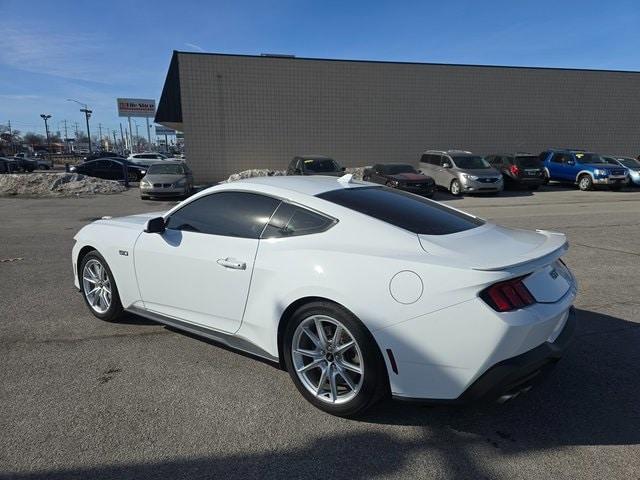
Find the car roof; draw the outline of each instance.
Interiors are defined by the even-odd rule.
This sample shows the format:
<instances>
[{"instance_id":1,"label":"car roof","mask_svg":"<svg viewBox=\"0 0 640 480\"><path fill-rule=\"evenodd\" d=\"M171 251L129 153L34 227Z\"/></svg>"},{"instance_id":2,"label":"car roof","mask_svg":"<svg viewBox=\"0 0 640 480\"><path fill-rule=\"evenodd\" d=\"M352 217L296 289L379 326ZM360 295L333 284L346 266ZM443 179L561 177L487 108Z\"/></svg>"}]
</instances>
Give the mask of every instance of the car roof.
<instances>
[{"instance_id":1,"label":"car roof","mask_svg":"<svg viewBox=\"0 0 640 480\"><path fill-rule=\"evenodd\" d=\"M422 153L428 154L429 153L442 154L446 154L450 155L453 154L462 156L463 155L474 155L471 151L456 149L443 150L439 150L429 149L431 150L426 150Z\"/></svg>"},{"instance_id":2,"label":"car roof","mask_svg":"<svg viewBox=\"0 0 640 480\"><path fill-rule=\"evenodd\" d=\"M254 177L240 180L226 184L230 186L237 185L251 185L269 187L291 191L311 196L315 196L325 192L339 189L371 187L371 183L352 179L350 182L343 181L339 181L342 177L316 175L312 176L306 176L295 175L291 176Z\"/></svg>"},{"instance_id":3,"label":"car roof","mask_svg":"<svg viewBox=\"0 0 640 480\"><path fill-rule=\"evenodd\" d=\"M293 158L299 158L315 160L333 160L333 158L326 155L316 154L311 154L309 155L297 155Z\"/></svg>"}]
</instances>

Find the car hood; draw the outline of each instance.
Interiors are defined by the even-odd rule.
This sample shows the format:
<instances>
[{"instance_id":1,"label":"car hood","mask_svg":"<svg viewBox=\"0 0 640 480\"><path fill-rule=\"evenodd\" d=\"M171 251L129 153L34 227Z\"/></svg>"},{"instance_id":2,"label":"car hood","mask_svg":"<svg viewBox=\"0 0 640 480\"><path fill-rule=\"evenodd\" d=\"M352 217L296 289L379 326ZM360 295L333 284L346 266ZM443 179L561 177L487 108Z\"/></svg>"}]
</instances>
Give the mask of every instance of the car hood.
<instances>
[{"instance_id":1,"label":"car hood","mask_svg":"<svg viewBox=\"0 0 640 480\"><path fill-rule=\"evenodd\" d=\"M183 175L161 174L147 174L143 179L152 183L174 183L186 177Z\"/></svg>"},{"instance_id":2,"label":"car hood","mask_svg":"<svg viewBox=\"0 0 640 480\"><path fill-rule=\"evenodd\" d=\"M163 216L166 212L162 211L155 212L119 217L103 217L99 220L95 221L94 223L128 228L141 229L145 226L148 220L157 217Z\"/></svg>"},{"instance_id":3,"label":"car hood","mask_svg":"<svg viewBox=\"0 0 640 480\"><path fill-rule=\"evenodd\" d=\"M431 177L421 174L406 172L408 173L402 173L391 175L386 175L387 178L400 181L411 181L415 182L424 181L432 181Z\"/></svg>"},{"instance_id":4,"label":"car hood","mask_svg":"<svg viewBox=\"0 0 640 480\"><path fill-rule=\"evenodd\" d=\"M565 234L540 230L532 231L508 228L489 223L479 227L449 235L419 235L421 246L428 253L444 260L450 264L475 270L494 271L509 269L523 265L537 260L552 261L562 255L569 248Z\"/></svg>"},{"instance_id":5,"label":"car hood","mask_svg":"<svg viewBox=\"0 0 640 480\"><path fill-rule=\"evenodd\" d=\"M492 168L488 169L464 169L456 168L455 170L458 172L476 176L481 177L496 177L500 175L498 171Z\"/></svg>"},{"instance_id":6,"label":"car hood","mask_svg":"<svg viewBox=\"0 0 640 480\"><path fill-rule=\"evenodd\" d=\"M345 175L346 172L342 171L338 172L312 172L306 171L305 170L304 175L311 176L318 176L316 175L323 176L332 176L339 177Z\"/></svg>"}]
</instances>

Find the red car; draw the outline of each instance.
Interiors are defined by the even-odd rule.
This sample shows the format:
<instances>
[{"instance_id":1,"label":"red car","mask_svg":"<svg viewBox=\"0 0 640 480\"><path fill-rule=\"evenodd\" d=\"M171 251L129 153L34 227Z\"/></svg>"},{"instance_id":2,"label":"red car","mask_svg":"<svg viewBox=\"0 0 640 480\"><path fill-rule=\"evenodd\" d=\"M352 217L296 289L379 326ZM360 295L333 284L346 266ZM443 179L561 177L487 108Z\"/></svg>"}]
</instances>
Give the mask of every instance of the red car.
<instances>
[{"instance_id":1,"label":"red car","mask_svg":"<svg viewBox=\"0 0 640 480\"><path fill-rule=\"evenodd\" d=\"M363 176L363 180L386 185L386 186L421 195L432 198L435 190L435 182L432 178L417 171L411 164L389 163L387 164L376 164L364 171Z\"/></svg>"}]
</instances>

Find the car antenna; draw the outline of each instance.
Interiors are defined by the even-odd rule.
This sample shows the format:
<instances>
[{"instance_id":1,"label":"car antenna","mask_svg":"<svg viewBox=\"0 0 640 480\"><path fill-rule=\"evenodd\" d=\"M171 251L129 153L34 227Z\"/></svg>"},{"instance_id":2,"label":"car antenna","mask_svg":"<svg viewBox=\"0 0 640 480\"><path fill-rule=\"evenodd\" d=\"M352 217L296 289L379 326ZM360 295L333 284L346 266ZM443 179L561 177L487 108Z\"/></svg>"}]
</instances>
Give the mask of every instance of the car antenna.
<instances>
[{"instance_id":1,"label":"car antenna","mask_svg":"<svg viewBox=\"0 0 640 480\"><path fill-rule=\"evenodd\" d=\"M348 184L353 183L353 174L346 174L338 178L338 182L345 184Z\"/></svg>"}]
</instances>

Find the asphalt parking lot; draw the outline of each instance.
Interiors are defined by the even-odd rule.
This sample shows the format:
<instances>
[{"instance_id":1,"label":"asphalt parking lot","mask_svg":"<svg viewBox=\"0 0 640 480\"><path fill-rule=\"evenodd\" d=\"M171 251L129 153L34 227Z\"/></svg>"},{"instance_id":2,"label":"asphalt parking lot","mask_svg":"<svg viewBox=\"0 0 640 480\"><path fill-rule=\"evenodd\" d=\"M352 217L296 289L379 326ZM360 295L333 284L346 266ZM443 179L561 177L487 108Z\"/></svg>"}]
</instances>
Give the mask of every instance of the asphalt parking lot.
<instances>
[{"instance_id":1,"label":"asphalt parking lot","mask_svg":"<svg viewBox=\"0 0 640 480\"><path fill-rule=\"evenodd\" d=\"M0 478L104 479L179 478L342 478L359 479L382 478L640 478L640 190L583 192L568 188L548 187L536 192L517 192L495 197L447 198L446 202L507 226L556 230L567 233L572 247L565 259L580 281L577 334L566 356L544 384L508 403L465 407L427 407L388 402L358 421L335 418L316 410L297 393L286 372L200 339L131 316L122 324L103 323L92 317L72 283L70 256L74 233L93 218L167 209L171 202L139 201L138 191L88 198L44 199L0 198L0 353Z\"/></svg>"}]
</instances>

